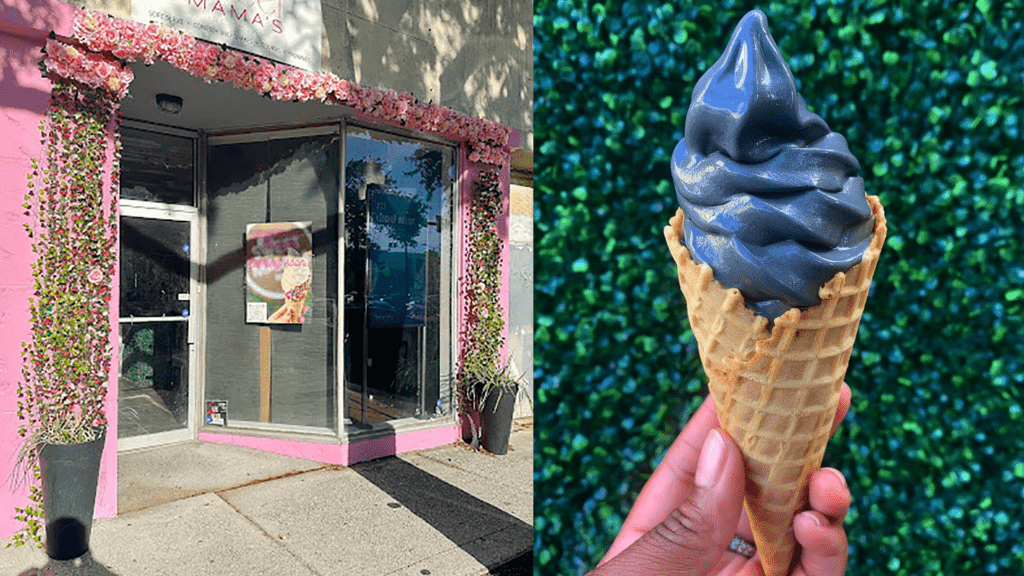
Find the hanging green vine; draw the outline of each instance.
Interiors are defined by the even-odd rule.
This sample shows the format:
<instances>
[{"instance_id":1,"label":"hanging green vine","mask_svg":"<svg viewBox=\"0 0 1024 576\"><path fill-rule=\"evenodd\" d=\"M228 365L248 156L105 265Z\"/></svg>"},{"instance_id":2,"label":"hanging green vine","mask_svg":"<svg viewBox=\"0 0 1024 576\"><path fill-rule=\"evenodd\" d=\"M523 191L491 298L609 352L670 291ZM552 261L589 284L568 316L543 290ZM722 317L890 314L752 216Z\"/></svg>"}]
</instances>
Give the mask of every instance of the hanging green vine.
<instances>
[{"instance_id":1,"label":"hanging green vine","mask_svg":"<svg viewBox=\"0 0 1024 576\"><path fill-rule=\"evenodd\" d=\"M15 546L31 543L42 546L42 498L36 449L42 444L73 444L96 440L106 427L105 400L112 361L110 315L111 287L116 264L118 173L120 142L110 124L117 122L117 102L106 92L61 79L52 86L50 109L40 125L43 161L33 159L25 201L26 231L37 259L31 266L34 282L29 304L32 337L22 345L22 376L18 390L19 435L24 439L14 479L29 479L29 504L16 510L16 519L26 524L13 540ZM113 159L109 180L103 177L105 164Z\"/></svg>"},{"instance_id":2,"label":"hanging green vine","mask_svg":"<svg viewBox=\"0 0 1024 576\"><path fill-rule=\"evenodd\" d=\"M502 195L498 173L486 170L474 185L470 211L466 271L462 279L462 290L464 306L464 319L462 324L458 386L460 414L472 422L473 444L478 443L480 431L471 416L480 412L484 400L492 389L499 387L507 389L515 383L509 373L509 363L501 361L500 354L504 344L504 331L505 323L500 299L501 285L501 254L504 244L498 232L497 223L502 211Z\"/></svg>"}]
</instances>

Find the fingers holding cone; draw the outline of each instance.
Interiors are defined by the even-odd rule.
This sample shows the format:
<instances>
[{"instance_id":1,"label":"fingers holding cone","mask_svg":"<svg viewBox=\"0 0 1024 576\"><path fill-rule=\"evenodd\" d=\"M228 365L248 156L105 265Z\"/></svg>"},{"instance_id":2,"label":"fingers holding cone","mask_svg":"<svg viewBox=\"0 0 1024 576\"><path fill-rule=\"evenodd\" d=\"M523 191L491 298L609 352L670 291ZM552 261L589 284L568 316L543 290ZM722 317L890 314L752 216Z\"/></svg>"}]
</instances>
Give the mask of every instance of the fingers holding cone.
<instances>
[{"instance_id":1,"label":"fingers holding cone","mask_svg":"<svg viewBox=\"0 0 1024 576\"><path fill-rule=\"evenodd\" d=\"M848 541L843 525L851 500L851 494L844 477L838 470L831 468L822 468L812 475L809 487L810 510L802 512L794 519L795 536L801 547L800 558L793 576L832 576L845 573L848 554Z\"/></svg>"}]
</instances>

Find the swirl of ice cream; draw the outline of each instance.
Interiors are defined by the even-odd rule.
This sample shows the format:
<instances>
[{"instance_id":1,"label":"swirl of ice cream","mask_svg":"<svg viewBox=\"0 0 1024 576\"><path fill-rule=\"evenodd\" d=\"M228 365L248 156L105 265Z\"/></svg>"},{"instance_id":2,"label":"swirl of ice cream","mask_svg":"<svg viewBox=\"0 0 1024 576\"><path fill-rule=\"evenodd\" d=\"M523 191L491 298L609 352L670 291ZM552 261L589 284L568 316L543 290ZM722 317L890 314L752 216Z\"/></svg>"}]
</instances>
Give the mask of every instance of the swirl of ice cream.
<instances>
[{"instance_id":1,"label":"swirl of ice cream","mask_svg":"<svg viewBox=\"0 0 1024 576\"><path fill-rule=\"evenodd\" d=\"M867 203L859 163L850 152L843 136L830 130L825 122L807 109L793 76L768 30L765 14L756 10L745 15L733 33L723 56L698 80L686 118L684 139L679 142L672 156L672 172L677 199L685 215L684 241L695 261L708 264L723 287L740 289L749 308L772 321L792 307L808 307L820 303L818 289L838 272L846 272L860 261L872 238L874 219Z\"/></svg>"},{"instance_id":2,"label":"swirl of ice cream","mask_svg":"<svg viewBox=\"0 0 1024 576\"><path fill-rule=\"evenodd\" d=\"M296 299L294 289L308 283L311 277L311 268L309 262L305 258L297 257L288 257L284 263L281 284L282 289L285 293L286 299ZM289 292L294 295L291 298Z\"/></svg>"}]
</instances>

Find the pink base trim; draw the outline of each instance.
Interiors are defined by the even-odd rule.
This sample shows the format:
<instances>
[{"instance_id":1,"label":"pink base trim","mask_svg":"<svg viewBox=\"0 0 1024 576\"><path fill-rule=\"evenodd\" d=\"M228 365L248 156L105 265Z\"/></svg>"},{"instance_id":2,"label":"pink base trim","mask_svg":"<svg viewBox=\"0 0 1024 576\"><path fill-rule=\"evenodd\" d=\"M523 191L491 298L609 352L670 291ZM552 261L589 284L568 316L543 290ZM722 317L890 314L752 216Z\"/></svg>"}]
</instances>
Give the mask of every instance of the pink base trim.
<instances>
[{"instance_id":1,"label":"pink base trim","mask_svg":"<svg viewBox=\"0 0 1024 576\"><path fill-rule=\"evenodd\" d=\"M459 439L459 427L452 425L347 444L320 443L215 433L201 433L197 436L201 441L245 447L271 453L325 463L345 466L361 462L417 450L432 448L454 442Z\"/></svg>"}]
</instances>

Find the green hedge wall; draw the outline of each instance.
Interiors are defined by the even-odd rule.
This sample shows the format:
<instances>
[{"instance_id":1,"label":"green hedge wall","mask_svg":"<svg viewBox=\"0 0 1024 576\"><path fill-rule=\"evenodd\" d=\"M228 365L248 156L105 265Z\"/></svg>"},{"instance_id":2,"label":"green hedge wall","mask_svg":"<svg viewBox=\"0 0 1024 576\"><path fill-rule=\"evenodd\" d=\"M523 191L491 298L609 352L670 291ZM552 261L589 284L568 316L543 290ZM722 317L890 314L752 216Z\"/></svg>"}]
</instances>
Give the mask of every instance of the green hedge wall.
<instances>
[{"instance_id":1,"label":"green hedge wall","mask_svg":"<svg viewBox=\"0 0 1024 576\"><path fill-rule=\"evenodd\" d=\"M1024 390L1024 142L1024 13L1018 3L989 0L878 0L703 4L564 0L535 1L536 234L536 417L535 488L537 574L579 574L595 564L612 540L641 486L707 389L661 230L675 207L669 172L670 155L682 131L695 80L719 57L735 24L750 8L761 8L810 108L846 138L861 164L867 190L880 196L889 217L889 234L846 379L854 390L853 410L831 444L824 463L844 471L854 494L848 521L851 575L1024 573Z\"/></svg>"}]
</instances>

